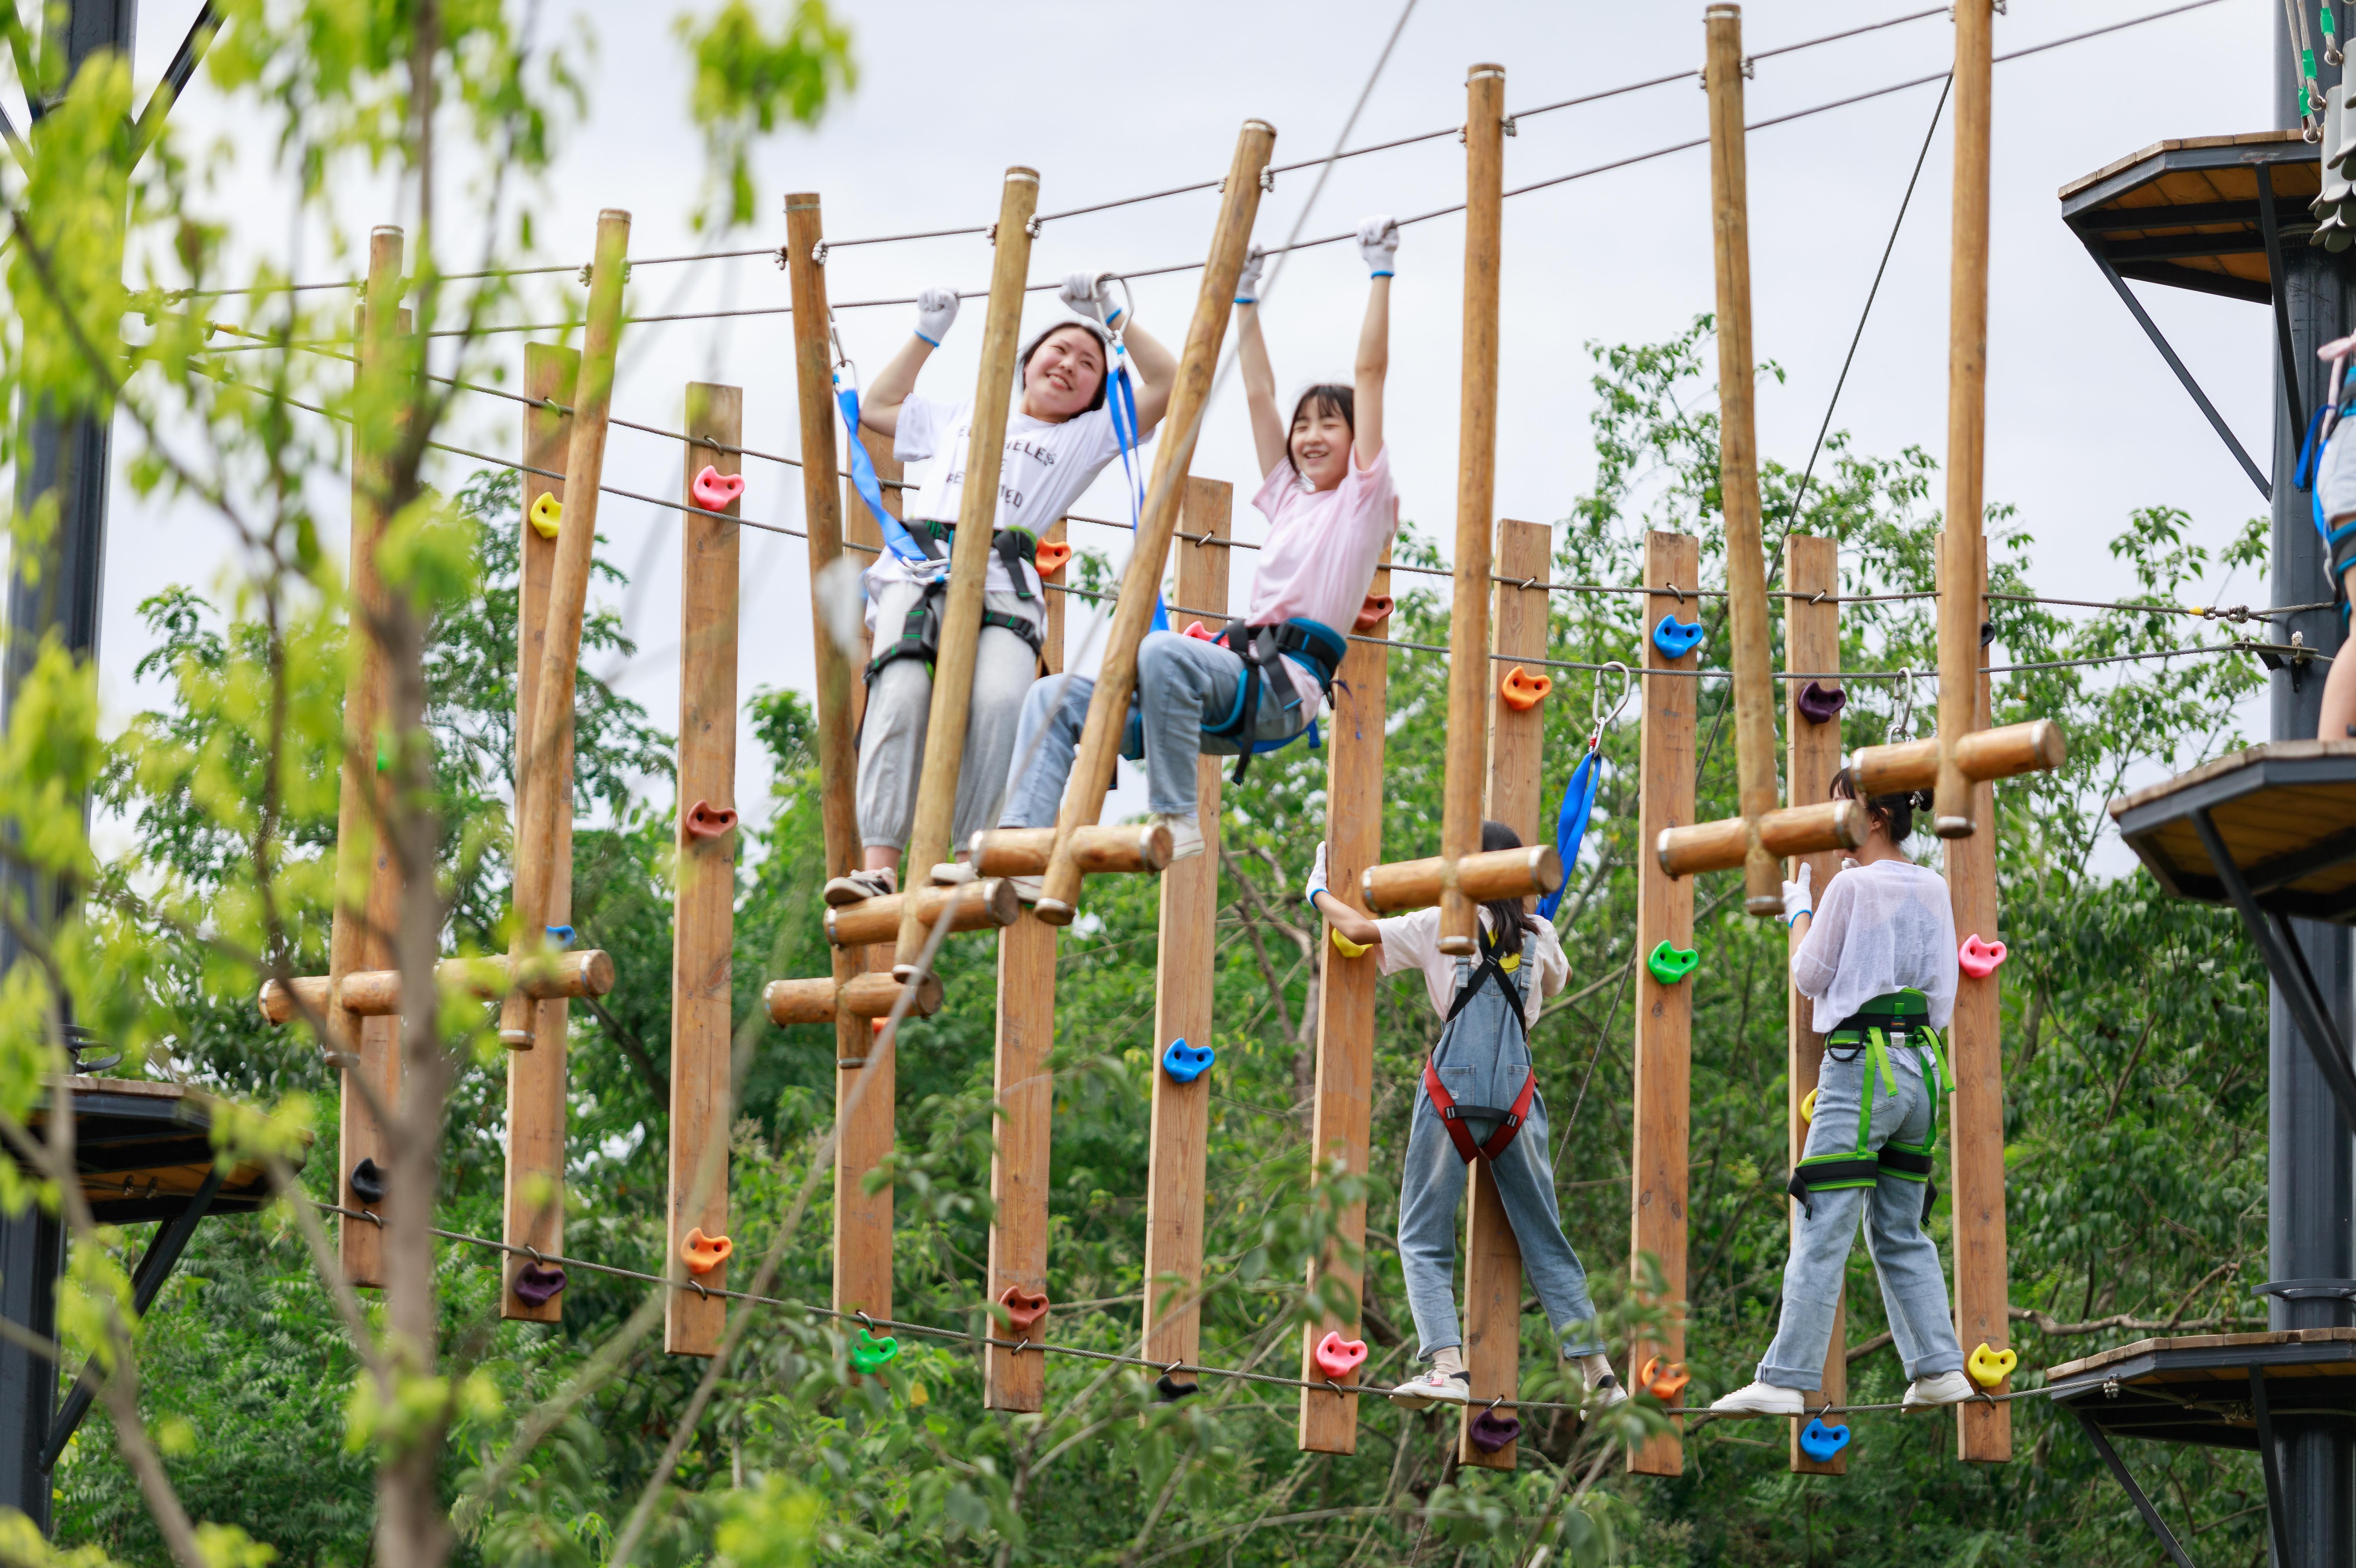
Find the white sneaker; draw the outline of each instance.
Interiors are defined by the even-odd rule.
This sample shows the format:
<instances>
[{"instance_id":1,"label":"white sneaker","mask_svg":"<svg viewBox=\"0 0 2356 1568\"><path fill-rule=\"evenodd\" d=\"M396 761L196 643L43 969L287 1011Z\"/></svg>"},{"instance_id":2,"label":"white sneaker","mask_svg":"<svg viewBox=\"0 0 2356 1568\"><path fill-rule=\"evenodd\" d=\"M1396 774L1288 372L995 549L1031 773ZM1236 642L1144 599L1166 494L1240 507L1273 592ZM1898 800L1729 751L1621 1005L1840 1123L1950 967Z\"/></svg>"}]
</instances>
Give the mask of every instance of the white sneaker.
<instances>
[{"instance_id":1,"label":"white sneaker","mask_svg":"<svg viewBox=\"0 0 2356 1568\"><path fill-rule=\"evenodd\" d=\"M971 861L954 861L936 864L929 873L929 880L932 885L939 886L956 886L976 880L978 875Z\"/></svg>"},{"instance_id":2,"label":"white sneaker","mask_svg":"<svg viewBox=\"0 0 2356 1568\"><path fill-rule=\"evenodd\" d=\"M1171 864L1198 855L1204 852L1205 842L1196 816L1173 813L1155 813L1151 819L1151 823L1167 827L1172 836Z\"/></svg>"},{"instance_id":3,"label":"white sneaker","mask_svg":"<svg viewBox=\"0 0 2356 1568\"><path fill-rule=\"evenodd\" d=\"M1446 1371L1435 1367L1392 1389L1389 1396L1394 1402L1409 1410L1421 1410L1434 1403L1444 1403L1462 1406L1470 1403L1469 1373Z\"/></svg>"},{"instance_id":4,"label":"white sneaker","mask_svg":"<svg viewBox=\"0 0 2356 1568\"><path fill-rule=\"evenodd\" d=\"M1710 1407L1713 1412L1725 1415L1782 1415L1795 1416L1806 1413L1803 1391L1755 1381L1714 1402Z\"/></svg>"},{"instance_id":5,"label":"white sneaker","mask_svg":"<svg viewBox=\"0 0 2356 1568\"><path fill-rule=\"evenodd\" d=\"M830 907L841 907L861 902L871 897L888 896L897 893L896 873L892 867L858 871L830 880L823 888L823 899Z\"/></svg>"},{"instance_id":6,"label":"white sneaker","mask_svg":"<svg viewBox=\"0 0 2356 1568\"><path fill-rule=\"evenodd\" d=\"M1961 1370L1953 1370L1927 1378L1914 1380L1908 1388L1901 1401L1901 1410L1909 1412L1960 1403L1975 1396L1976 1391Z\"/></svg>"},{"instance_id":7,"label":"white sneaker","mask_svg":"<svg viewBox=\"0 0 2356 1568\"><path fill-rule=\"evenodd\" d=\"M1044 894L1044 874L1010 875L1003 879L1013 888L1019 903L1027 906L1035 905Z\"/></svg>"}]
</instances>

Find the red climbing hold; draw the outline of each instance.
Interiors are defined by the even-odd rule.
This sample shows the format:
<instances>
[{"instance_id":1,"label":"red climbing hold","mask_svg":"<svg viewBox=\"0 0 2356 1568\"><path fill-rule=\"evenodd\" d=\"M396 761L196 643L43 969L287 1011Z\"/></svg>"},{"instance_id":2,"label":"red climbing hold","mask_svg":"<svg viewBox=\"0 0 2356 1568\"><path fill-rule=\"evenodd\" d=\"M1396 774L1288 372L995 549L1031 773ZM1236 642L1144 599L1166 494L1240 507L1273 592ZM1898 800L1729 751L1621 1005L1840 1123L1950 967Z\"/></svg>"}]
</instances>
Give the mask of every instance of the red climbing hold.
<instances>
[{"instance_id":1,"label":"red climbing hold","mask_svg":"<svg viewBox=\"0 0 2356 1568\"><path fill-rule=\"evenodd\" d=\"M686 833L692 838L708 840L717 838L734 829L738 822L738 813L732 808L714 808L706 801L699 800L688 810L683 823Z\"/></svg>"},{"instance_id":2,"label":"red climbing hold","mask_svg":"<svg viewBox=\"0 0 2356 1568\"><path fill-rule=\"evenodd\" d=\"M1018 1285L1009 1284L998 1300L1006 1312L1011 1330L1014 1336L1027 1337L1047 1315L1050 1305L1049 1298L1045 1292L1026 1293Z\"/></svg>"},{"instance_id":3,"label":"red climbing hold","mask_svg":"<svg viewBox=\"0 0 2356 1568\"><path fill-rule=\"evenodd\" d=\"M745 482L741 475L720 475L713 466L706 465L696 476L691 486L692 499L699 507L711 511L722 511L736 501L744 490Z\"/></svg>"},{"instance_id":4,"label":"red climbing hold","mask_svg":"<svg viewBox=\"0 0 2356 1568\"><path fill-rule=\"evenodd\" d=\"M1314 1348L1312 1357L1319 1369L1331 1380L1339 1382L1351 1377L1366 1359L1369 1348L1363 1340L1343 1340L1338 1332L1329 1331Z\"/></svg>"},{"instance_id":5,"label":"red climbing hold","mask_svg":"<svg viewBox=\"0 0 2356 1568\"><path fill-rule=\"evenodd\" d=\"M1371 635L1391 614L1395 606L1394 596L1368 595L1365 598L1360 610L1355 619L1353 630L1361 635Z\"/></svg>"},{"instance_id":6,"label":"red climbing hold","mask_svg":"<svg viewBox=\"0 0 2356 1568\"><path fill-rule=\"evenodd\" d=\"M701 1228L692 1228L681 1246L681 1256L692 1276L711 1273L726 1261L733 1251L733 1241L727 1236L707 1237Z\"/></svg>"}]
</instances>

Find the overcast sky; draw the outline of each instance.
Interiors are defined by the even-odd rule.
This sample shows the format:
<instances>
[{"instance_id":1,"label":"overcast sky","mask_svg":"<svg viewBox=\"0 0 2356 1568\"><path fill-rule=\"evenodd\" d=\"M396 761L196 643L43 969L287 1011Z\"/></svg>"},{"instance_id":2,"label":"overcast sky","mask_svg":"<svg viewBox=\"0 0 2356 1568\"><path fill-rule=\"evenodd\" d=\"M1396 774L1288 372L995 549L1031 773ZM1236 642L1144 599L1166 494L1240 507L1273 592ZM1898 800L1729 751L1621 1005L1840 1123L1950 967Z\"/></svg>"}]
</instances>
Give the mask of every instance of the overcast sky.
<instances>
[{"instance_id":1,"label":"overcast sky","mask_svg":"<svg viewBox=\"0 0 2356 1568\"><path fill-rule=\"evenodd\" d=\"M1247 116L1274 124L1280 164L1328 152L1398 14L1395 4L857 4L835 6L852 29L861 82L816 131L778 135L759 155L760 219L733 247L779 242L785 190L820 191L829 236L844 238L988 222L1007 165L1037 167L1045 211L1219 175ZM2132 589L2105 546L2137 506L2187 509L2198 541L2217 547L2264 505L2057 216L2060 185L2158 139L2265 129L2276 0L2223 3L1996 69L1987 497L2015 505L2036 539L2035 580L2081 597ZM1497 514L1554 522L1591 483L1590 344L1662 340L1712 306L1707 154L1691 150L1511 199L1505 209ZM1757 133L1749 146L1756 351L1786 371L1758 401L1763 453L1795 467L1805 459L1939 91L1933 84ZM1357 145L1462 123L1466 65L1502 62L1510 107L1524 108L1698 65L1701 5L1420 1L1351 139ZM585 260L599 208L628 209L638 258L723 247L689 229L702 152L684 111L688 78L668 6L601 3L549 16L594 39L590 104L533 205L549 260ZM1944 447L1951 142L1943 123L1836 419L1865 453ZM1453 530L1463 225L1451 216L1408 228L1398 255L1387 432L1406 517L1433 536ZM747 446L797 451L787 317L632 328L615 412L676 429L690 379L743 385ZM167 583L218 584L226 553L212 524L144 503L118 485L111 521L102 677L111 723L145 703L129 675L144 642L134 607ZM1509 188L1704 134L1706 99L1686 81L1525 120L1505 148ZM1952 24L1940 16L1760 63L1748 92L1752 121L1944 69L1952 61ZM2144 297L2250 448L2268 449L2270 321L2263 307L2153 288ZM677 514L607 497L599 525L636 582L622 605L644 654L619 680L667 725L677 710ZM1352 245L1297 256L1265 313L1280 384L1348 375L1365 284ZM1049 224L1033 248L1033 278L1200 260L1216 199L1206 191ZM811 658L803 542L747 533L740 685L808 684ZM1463 151L1447 137L1337 165L1304 231L1331 233L1372 212L1408 215L1463 199ZM839 250L827 269L838 302L986 284L991 252L978 236ZM630 305L637 312L785 304L785 275L759 259L637 269ZM1758 0L1744 10L1751 53L1920 8L1905 0ZM2016 0L1996 25L1999 53L2158 8L2149 0ZM1262 532L1246 499L1258 481L1240 395L1231 384L1209 414L1193 471L1237 482L1239 536ZM606 459L608 484L676 495L681 456L669 440L616 429ZM911 310L844 311L844 345L870 376L905 338ZM982 331L976 300L923 379L927 393L969 395ZM1137 283L1138 319L1175 343L1197 283L1186 273ZM160 74L195 5L148 0L136 62L143 85ZM799 525L799 476L749 462L745 515ZM482 398L461 407L459 444L515 451L517 405ZM262 213L288 209L260 146L247 146L246 172L223 195ZM1264 242L1290 231L1313 181L1307 170L1282 177L1258 220ZM188 133L250 137L199 83L176 114ZM360 180L342 214L353 244L395 211ZM747 734L739 798L755 804L766 781ZM1117 467L1079 510L1123 513ZM310 240L298 276L349 275ZM2249 578L2203 596L2264 599ZM1118 551L1119 536L1083 527L1075 541ZM509 384L520 381L521 338L506 338ZM1241 604L1252 555L1239 552L1233 596ZM550 280L548 308L576 284Z\"/></svg>"}]
</instances>

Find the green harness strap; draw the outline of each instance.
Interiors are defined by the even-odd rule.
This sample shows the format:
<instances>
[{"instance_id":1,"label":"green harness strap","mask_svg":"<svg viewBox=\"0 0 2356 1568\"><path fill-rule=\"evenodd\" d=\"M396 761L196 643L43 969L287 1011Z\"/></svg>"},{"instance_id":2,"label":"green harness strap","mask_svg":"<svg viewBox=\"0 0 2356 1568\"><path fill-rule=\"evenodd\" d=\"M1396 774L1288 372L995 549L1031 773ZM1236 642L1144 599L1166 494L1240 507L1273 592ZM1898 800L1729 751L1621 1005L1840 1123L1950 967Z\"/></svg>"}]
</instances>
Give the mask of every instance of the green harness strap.
<instances>
[{"instance_id":1,"label":"green harness strap","mask_svg":"<svg viewBox=\"0 0 2356 1568\"><path fill-rule=\"evenodd\" d=\"M1924 1214L1927 1221L1937 1191L1930 1177L1937 1133L1937 1107L1946 1077L1936 1052L1936 1034L1926 1026L1928 998L1911 989L1875 998L1826 1038L1828 1049L1855 1047L1867 1053L1868 1060L1854 1150L1803 1158L1794 1168L1787 1191L1809 1211L1814 1192L1874 1187L1883 1173L1925 1185ZM1932 1093L1932 1124L1921 1144L1887 1142L1879 1152L1869 1148L1871 1112L1879 1094L1895 1096L1895 1079L1888 1056L1891 1033L1901 1035L1901 1048L1920 1048L1927 1058Z\"/></svg>"}]
</instances>

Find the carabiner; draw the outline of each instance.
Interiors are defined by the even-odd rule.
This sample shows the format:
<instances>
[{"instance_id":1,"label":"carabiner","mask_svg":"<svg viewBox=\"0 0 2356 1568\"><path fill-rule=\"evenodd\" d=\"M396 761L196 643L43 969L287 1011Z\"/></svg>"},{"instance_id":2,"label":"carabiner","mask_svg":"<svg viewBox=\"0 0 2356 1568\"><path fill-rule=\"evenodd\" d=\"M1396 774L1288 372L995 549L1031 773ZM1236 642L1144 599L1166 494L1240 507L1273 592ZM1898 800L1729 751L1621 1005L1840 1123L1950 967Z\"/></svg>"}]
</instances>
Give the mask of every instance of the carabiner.
<instances>
[{"instance_id":1,"label":"carabiner","mask_svg":"<svg viewBox=\"0 0 2356 1568\"><path fill-rule=\"evenodd\" d=\"M1115 353L1125 357L1125 328L1133 318L1134 306L1133 295L1125 278L1115 274L1110 280L1119 284L1123 293L1124 304L1117 317L1118 325L1109 322L1106 324L1106 329Z\"/></svg>"},{"instance_id":2,"label":"carabiner","mask_svg":"<svg viewBox=\"0 0 2356 1568\"><path fill-rule=\"evenodd\" d=\"M1890 726L1888 745L1912 738L1911 731L1914 673L1909 666L1898 672L1902 682L1900 703Z\"/></svg>"},{"instance_id":3,"label":"carabiner","mask_svg":"<svg viewBox=\"0 0 2356 1568\"><path fill-rule=\"evenodd\" d=\"M1590 751L1597 749L1604 734L1617 720L1635 689L1635 676L1627 665L1618 660L1609 660L1598 669L1596 682L1591 690L1590 711L1590 736L1588 746ZM1604 710L1602 692L1603 672L1615 670L1621 673L1622 682L1608 714Z\"/></svg>"}]
</instances>

